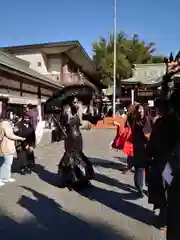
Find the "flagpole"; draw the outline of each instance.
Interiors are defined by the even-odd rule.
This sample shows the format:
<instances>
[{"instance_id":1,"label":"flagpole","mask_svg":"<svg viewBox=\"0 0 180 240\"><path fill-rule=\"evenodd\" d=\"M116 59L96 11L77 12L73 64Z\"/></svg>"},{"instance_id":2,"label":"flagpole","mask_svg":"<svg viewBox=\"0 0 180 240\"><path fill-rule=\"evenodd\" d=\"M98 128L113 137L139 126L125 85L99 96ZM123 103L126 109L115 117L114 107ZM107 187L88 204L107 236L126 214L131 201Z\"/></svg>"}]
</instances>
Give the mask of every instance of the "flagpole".
<instances>
[{"instance_id":1,"label":"flagpole","mask_svg":"<svg viewBox=\"0 0 180 240\"><path fill-rule=\"evenodd\" d=\"M115 117L116 113L116 34L117 36L116 31L116 0L114 0L114 67L113 71L114 69L113 74L113 117Z\"/></svg>"}]
</instances>

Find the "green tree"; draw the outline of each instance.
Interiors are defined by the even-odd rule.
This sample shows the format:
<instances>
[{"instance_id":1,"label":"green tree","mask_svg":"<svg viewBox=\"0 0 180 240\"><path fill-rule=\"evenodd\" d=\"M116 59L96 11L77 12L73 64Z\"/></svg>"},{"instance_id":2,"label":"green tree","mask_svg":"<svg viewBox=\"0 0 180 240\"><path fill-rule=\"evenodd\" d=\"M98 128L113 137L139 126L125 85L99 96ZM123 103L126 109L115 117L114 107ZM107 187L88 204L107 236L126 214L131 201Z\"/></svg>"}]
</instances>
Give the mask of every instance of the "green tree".
<instances>
[{"instance_id":1,"label":"green tree","mask_svg":"<svg viewBox=\"0 0 180 240\"><path fill-rule=\"evenodd\" d=\"M151 57L151 63L163 63L164 61L164 56L157 56L155 55Z\"/></svg>"},{"instance_id":2,"label":"green tree","mask_svg":"<svg viewBox=\"0 0 180 240\"><path fill-rule=\"evenodd\" d=\"M102 80L104 83L108 84L112 82L113 74L113 69L114 49L114 39L113 35L110 34L108 38L108 39L103 38L101 37L98 42L93 43L93 59L96 66L99 71L101 72ZM116 68L117 74L117 79L119 80L126 77L132 71L129 71L131 68L130 64L124 53L125 50L124 47L126 39L125 34L122 32L117 35L117 70Z\"/></svg>"},{"instance_id":3,"label":"green tree","mask_svg":"<svg viewBox=\"0 0 180 240\"><path fill-rule=\"evenodd\" d=\"M132 71L132 65L137 64L154 63L163 62L163 56L154 56L155 48L155 43L151 42L147 44L139 38L139 37L136 33L132 38L128 38L124 32L117 33L117 46L116 44L117 52L117 60L116 58L117 66L116 70L117 74L117 84L122 79L131 77ZM112 84L113 74L113 70L114 48L114 39L112 34L110 34L107 39L101 37L97 42L93 43L92 47L93 53L93 59L95 64L97 68L101 73L102 79L103 82L108 85Z\"/></svg>"}]
</instances>

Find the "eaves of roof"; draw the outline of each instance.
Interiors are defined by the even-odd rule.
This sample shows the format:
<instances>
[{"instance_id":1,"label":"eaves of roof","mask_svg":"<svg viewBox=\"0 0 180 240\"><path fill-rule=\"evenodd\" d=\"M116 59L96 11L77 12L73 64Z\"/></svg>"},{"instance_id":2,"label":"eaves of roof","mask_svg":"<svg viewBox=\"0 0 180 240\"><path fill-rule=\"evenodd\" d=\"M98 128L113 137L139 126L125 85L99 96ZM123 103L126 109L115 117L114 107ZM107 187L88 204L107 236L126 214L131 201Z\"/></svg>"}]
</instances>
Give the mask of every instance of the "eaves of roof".
<instances>
[{"instance_id":1,"label":"eaves of roof","mask_svg":"<svg viewBox=\"0 0 180 240\"><path fill-rule=\"evenodd\" d=\"M13 73L18 75L21 74L28 78L29 77L33 80L37 82L38 81L44 84L44 85L48 85L52 87L57 88L57 87L62 88L63 86L58 83L54 82L53 81L30 68L29 67L28 65L24 64L16 58L6 53L0 51L0 68L5 70L6 68L6 71L11 72L13 71Z\"/></svg>"}]
</instances>

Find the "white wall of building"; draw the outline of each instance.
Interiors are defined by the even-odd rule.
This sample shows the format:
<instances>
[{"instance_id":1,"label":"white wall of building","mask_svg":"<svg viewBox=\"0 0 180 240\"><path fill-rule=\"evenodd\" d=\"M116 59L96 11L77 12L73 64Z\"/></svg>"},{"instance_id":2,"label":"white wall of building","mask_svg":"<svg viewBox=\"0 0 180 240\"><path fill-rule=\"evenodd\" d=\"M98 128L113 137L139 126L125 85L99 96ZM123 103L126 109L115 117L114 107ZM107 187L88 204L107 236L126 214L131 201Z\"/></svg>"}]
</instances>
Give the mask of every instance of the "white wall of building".
<instances>
[{"instance_id":1,"label":"white wall of building","mask_svg":"<svg viewBox=\"0 0 180 240\"><path fill-rule=\"evenodd\" d=\"M26 51L28 52L19 53L15 54L15 56L30 63L30 68L31 68L36 71L55 81L61 81L61 68L63 61L60 54L56 54L48 55L44 54L39 51L40 52L32 52L34 53ZM79 83L79 74L75 71L74 73L73 69L69 68L67 64L63 64L63 73L64 71L63 77L63 81L67 83L73 83L71 82Z\"/></svg>"},{"instance_id":2,"label":"white wall of building","mask_svg":"<svg viewBox=\"0 0 180 240\"><path fill-rule=\"evenodd\" d=\"M61 65L62 63L61 58L59 54L56 56L49 56L44 54L40 52L33 52L35 53L29 52L25 52L27 53L19 53L14 56L27 61L30 63L30 67L34 70L46 76L55 81L60 81L60 77Z\"/></svg>"},{"instance_id":3,"label":"white wall of building","mask_svg":"<svg viewBox=\"0 0 180 240\"><path fill-rule=\"evenodd\" d=\"M46 60L43 56L42 53L38 52L40 53L27 53L21 54L21 53L14 55L19 58L27 61L30 62L30 67L36 71L42 73L40 74L44 74L48 73L46 65Z\"/></svg>"},{"instance_id":4,"label":"white wall of building","mask_svg":"<svg viewBox=\"0 0 180 240\"><path fill-rule=\"evenodd\" d=\"M56 73L60 73L61 69L61 61L60 56L56 57L51 57L47 59L48 63L48 72L51 73L55 74Z\"/></svg>"}]
</instances>

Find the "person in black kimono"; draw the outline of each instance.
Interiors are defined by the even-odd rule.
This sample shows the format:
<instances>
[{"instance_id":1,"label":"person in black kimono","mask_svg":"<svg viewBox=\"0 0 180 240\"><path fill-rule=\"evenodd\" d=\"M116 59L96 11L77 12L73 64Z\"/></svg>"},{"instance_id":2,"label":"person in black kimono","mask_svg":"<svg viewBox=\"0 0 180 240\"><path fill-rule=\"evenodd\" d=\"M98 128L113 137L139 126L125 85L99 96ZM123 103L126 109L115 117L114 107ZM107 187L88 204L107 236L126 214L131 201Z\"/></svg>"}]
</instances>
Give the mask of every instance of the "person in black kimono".
<instances>
[{"instance_id":1,"label":"person in black kimono","mask_svg":"<svg viewBox=\"0 0 180 240\"><path fill-rule=\"evenodd\" d=\"M22 119L21 122L18 123L16 127L16 134L26 139L24 142L18 143L17 144L17 155L20 162L20 170L21 174L30 174L34 166L35 162L34 152L35 142L35 131L33 127L32 127L30 123L30 119L28 115L26 114L25 114Z\"/></svg>"},{"instance_id":2,"label":"person in black kimono","mask_svg":"<svg viewBox=\"0 0 180 240\"><path fill-rule=\"evenodd\" d=\"M59 164L58 170L59 180L60 180L58 186L61 187L66 187L70 190L74 189L79 190L84 186L90 183L89 181L94 178L94 171L91 163L88 159L83 152L83 140L82 135L80 130L81 122L79 117L77 113L77 107L73 104L65 105L61 119L61 125L64 129L64 133L65 137L64 144L65 152Z\"/></svg>"}]
</instances>

